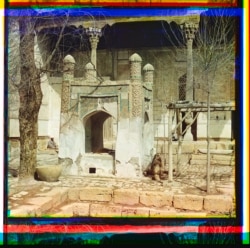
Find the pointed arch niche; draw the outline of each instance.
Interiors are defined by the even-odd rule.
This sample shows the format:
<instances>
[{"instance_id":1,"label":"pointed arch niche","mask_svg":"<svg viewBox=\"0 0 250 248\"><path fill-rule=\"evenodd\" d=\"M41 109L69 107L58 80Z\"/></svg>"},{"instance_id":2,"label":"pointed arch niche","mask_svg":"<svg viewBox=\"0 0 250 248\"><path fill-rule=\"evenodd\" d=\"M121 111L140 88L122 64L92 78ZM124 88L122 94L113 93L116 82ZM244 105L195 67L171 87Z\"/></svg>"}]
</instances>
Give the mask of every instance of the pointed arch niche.
<instances>
[{"instance_id":1,"label":"pointed arch niche","mask_svg":"<svg viewBox=\"0 0 250 248\"><path fill-rule=\"evenodd\" d=\"M107 112L102 110L97 110L90 113L83 118L83 123L85 130L85 152L88 153L102 153L109 152L113 151L115 144L116 135L116 131L114 127L115 125L113 116Z\"/></svg>"}]
</instances>

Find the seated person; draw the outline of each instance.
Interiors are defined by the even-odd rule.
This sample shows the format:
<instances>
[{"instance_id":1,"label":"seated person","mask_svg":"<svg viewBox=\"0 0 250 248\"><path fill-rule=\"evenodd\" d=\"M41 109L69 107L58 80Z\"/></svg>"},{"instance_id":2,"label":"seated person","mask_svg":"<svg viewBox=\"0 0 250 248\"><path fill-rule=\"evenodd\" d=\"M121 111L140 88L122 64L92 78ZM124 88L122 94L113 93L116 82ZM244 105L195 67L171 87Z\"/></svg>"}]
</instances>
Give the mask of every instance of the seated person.
<instances>
[{"instance_id":1,"label":"seated person","mask_svg":"<svg viewBox=\"0 0 250 248\"><path fill-rule=\"evenodd\" d=\"M55 142L53 137L52 136L48 142L47 148L53 149L57 149L58 148L56 142Z\"/></svg>"}]
</instances>

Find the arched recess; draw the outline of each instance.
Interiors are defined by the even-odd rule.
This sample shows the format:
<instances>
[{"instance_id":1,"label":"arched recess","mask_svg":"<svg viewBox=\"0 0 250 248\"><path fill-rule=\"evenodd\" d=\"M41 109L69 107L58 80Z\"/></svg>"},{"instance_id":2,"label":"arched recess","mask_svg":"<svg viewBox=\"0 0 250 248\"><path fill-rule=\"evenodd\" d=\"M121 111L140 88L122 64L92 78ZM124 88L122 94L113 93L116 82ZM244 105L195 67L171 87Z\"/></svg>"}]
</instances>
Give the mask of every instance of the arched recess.
<instances>
[{"instance_id":1,"label":"arched recess","mask_svg":"<svg viewBox=\"0 0 250 248\"><path fill-rule=\"evenodd\" d=\"M112 122L113 116L109 114L109 113L102 110L97 110L87 115L83 118L83 122L85 130L85 152L88 153L98 153L109 152L107 151L112 149L105 147L104 140L107 137L104 137L104 126L112 132L112 137L113 135L113 127Z\"/></svg>"}]
</instances>

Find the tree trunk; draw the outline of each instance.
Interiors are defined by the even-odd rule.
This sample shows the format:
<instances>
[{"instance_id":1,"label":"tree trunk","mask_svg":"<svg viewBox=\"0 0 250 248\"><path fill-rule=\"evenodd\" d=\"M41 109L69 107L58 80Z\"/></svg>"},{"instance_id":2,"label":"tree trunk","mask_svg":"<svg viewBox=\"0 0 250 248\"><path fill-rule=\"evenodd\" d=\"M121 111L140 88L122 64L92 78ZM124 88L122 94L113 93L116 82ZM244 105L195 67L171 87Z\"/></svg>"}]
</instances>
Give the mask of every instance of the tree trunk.
<instances>
[{"instance_id":1,"label":"tree trunk","mask_svg":"<svg viewBox=\"0 0 250 248\"><path fill-rule=\"evenodd\" d=\"M210 154L210 83L208 79L208 75L206 73L206 80L208 88L207 99L207 159L206 172L207 176L206 181L207 187L207 194L210 194L210 179L211 175Z\"/></svg>"},{"instance_id":2,"label":"tree trunk","mask_svg":"<svg viewBox=\"0 0 250 248\"><path fill-rule=\"evenodd\" d=\"M21 80L19 88L20 105L19 112L19 120L20 142L20 163L19 178L34 176L37 160L37 148L38 126L38 115L42 100L42 93L40 81L40 76L35 64L34 49L34 39L35 35L34 30L34 24L31 16L27 16L20 18L19 22L20 38L20 64Z\"/></svg>"}]
</instances>

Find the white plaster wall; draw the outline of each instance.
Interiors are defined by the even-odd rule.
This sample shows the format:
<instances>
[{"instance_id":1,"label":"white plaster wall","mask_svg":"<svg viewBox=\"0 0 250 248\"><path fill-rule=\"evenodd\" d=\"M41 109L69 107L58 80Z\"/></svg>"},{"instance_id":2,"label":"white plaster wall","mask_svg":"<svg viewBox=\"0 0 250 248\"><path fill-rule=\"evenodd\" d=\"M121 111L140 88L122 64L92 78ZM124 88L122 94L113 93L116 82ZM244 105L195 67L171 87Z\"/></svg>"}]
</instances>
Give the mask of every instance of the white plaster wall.
<instances>
[{"instance_id":1,"label":"white plaster wall","mask_svg":"<svg viewBox=\"0 0 250 248\"><path fill-rule=\"evenodd\" d=\"M130 149L129 148L130 154L129 152L130 157L139 157L139 164L141 164L142 150L142 128L142 119L140 118L133 118L130 120L129 133L129 141L128 145Z\"/></svg>"},{"instance_id":2,"label":"white plaster wall","mask_svg":"<svg viewBox=\"0 0 250 248\"><path fill-rule=\"evenodd\" d=\"M157 137L168 137L168 114L162 114L161 117L161 121L157 123L154 124L154 136ZM172 129L174 129L176 121L175 120L174 118L173 122Z\"/></svg>"},{"instance_id":3,"label":"white plaster wall","mask_svg":"<svg viewBox=\"0 0 250 248\"><path fill-rule=\"evenodd\" d=\"M43 77L41 81L43 82L41 85L42 90L43 94L42 104L41 104L38 117L38 136L48 136L49 126L49 103L48 105L49 97L49 85L47 80ZM18 110L9 110L15 113L11 115L15 118L10 118L9 121L9 137L19 137L20 135L19 131L19 127ZM20 106L16 107L19 108L19 107Z\"/></svg>"},{"instance_id":4,"label":"white plaster wall","mask_svg":"<svg viewBox=\"0 0 250 248\"><path fill-rule=\"evenodd\" d=\"M117 120L117 108L118 110L117 102L111 102L109 103L104 103L103 106L106 111L110 114Z\"/></svg>"},{"instance_id":5,"label":"white plaster wall","mask_svg":"<svg viewBox=\"0 0 250 248\"><path fill-rule=\"evenodd\" d=\"M18 137L20 136L19 129L19 120L17 119L9 119L9 137Z\"/></svg>"},{"instance_id":6,"label":"white plaster wall","mask_svg":"<svg viewBox=\"0 0 250 248\"><path fill-rule=\"evenodd\" d=\"M122 140L123 146L127 146L126 158L126 162L127 162L133 157L137 157L140 159L141 159L142 151L141 147L142 145L142 137L141 122L142 120L138 118L130 120L128 128L128 135L125 136L123 142ZM139 160L139 163L141 163L141 160ZM121 150L122 152L124 151L122 150Z\"/></svg>"},{"instance_id":7,"label":"white plaster wall","mask_svg":"<svg viewBox=\"0 0 250 248\"><path fill-rule=\"evenodd\" d=\"M49 92L50 97L49 106L49 115L48 132L48 136L53 137L54 137L55 142L60 146L60 141L59 137L60 129L60 121L61 101L61 97L59 93L57 92L61 92L61 84L55 84L51 86L50 85Z\"/></svg>"},{"instance_id":8,"label":"white plaster wall","mask_svg":"<svg viewBox=\"0 0 250 248\"><path fill-rule=\"evenodd\" d=\"M231 139L231 120L223 120L219 119L221 120L210 120L210 137L213 138L227 139ZM198 117L197 135L198 139L200 138L204 139L207 138L207 114L205 113L200 113Z\"/></svg>"},{"instance_id":9,"label":"white plaster wall","mask_svg":"<svg viewBox=\"0 0 250 248\"><path fill-rule=\"evenodd\" d=\"M153 157L152 155L154 148L154 139L153 126L151 122L149 120L148 122L144 124L143 141L143 152L144 152L143 156L143 160L142 164L143 168L142 167L143 171L151 162Z\"/></svg>"},{"instance_id":10,"label":"white plaster wall","mask_svg":"<svg viewBox=\"0 0 250 248\"><path fill-rule=\"evenodd\" d=\"M113 158L111 155L107 154L94 154L88 153L90 154L85 154L81 159L80 164L80 168L79 175L84 175L103 176L109 176L113 175L113 171L114 167L113 166ZM93 173L89 173L89 168L95 168L96 170L96 172L92 174Z\"/></svg>"},{"instance_id":11,"label":"white plaster wall","mask_svg":"<svg viewBox=\"0 0 250 248\"><path fill-rule=\"evenodd\" d=\"M48 134L49 113L49 97L50 99L49 90L49 84L48 79L46 73L42 74L40 79L41 83L41 87L43 95L42 103L40 107L38 118L38 136L47 136ZM41 69L43 65L43 62L41 54L37 41L37 36L35 36L34 56L35 60L36 67L39 69Z\"/></svg>"},{"instance_id":12,"label":"white plaster wall","mask_svg":"<svg viewBox=\"0 0 250 248\"><path fill-rule=\"evenodd\" d=\"M78 116L71 113L66 113L68 114L61 114L61 126L60 139L60 143L58 157L61 158L69 158L73 160L74 163L77 160L78 156L84 154L85 152L85 138L84 140L85 135L83 126L82 122L78 117Z\"/></svg>"},{"instance_id":13,"label":"white plaster wall","mask_svg":"<svg viewBox=\"0 0 250 248\"><path fill-rule=\"evenodd\" d=\"M141 166L142 162L142 157L143 153L142 148L143 143L142 136L142 118L133 118L129 121L128 119L122 119L118 124L118 131L116 149L116 162L115 166L116 172L116 176L121 177L129 178L133 177L137 177L141 175L142 170Z\"/></svg>"},{"instance_id":14,"label":"white plaster wall","mask_svg":"<svg viewBox=\"0 0 250 248\"><path fill-rule=\"evenodd\" d=\"M218 120L210 120L210 137L213 138L227 139L231 139L231 121L230 116L228 113L226 121L221 118ZM207 137L207 114L205 113L200 113L197 119L197 138L200 139L206 139ZM155 137L168 137L168 115L163 114L160 123L155 123L154 131L155 133ZM172 130L173 130L176 125L176 121L175 117L173 121ZM165 132L164 129L164 125L165 127Z\"/></svg>"},{"instance_id":15,"label":"white plaster wall","mask_svg":"<svg viewBox=\"0 0 250 248\"><path fill-rule=\"evenodd\" d=\"M41 87L43 95L42 103L40 107L38 118L38 136L48 136L48 132L49 114L49 97L50 99L49 92L49 83L46 75L44 74L41 78Z\"/></svg>"},{"instance_id":16,"label":"white plaster wall","mask_svg":"<svg viewBox=\"0 0 250 248\"><path fill-rule=\"evenodd\" d=\"M129 150L129 146L127 142L123 142L126 141L127 141L129 136L129 120L128 118L126 119L121 119L118 123L118 128L116 146L116 160L120 162L118 163L125 164L128 159Z\"/></svg>"}]
</instances>

